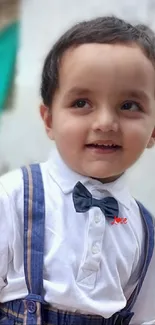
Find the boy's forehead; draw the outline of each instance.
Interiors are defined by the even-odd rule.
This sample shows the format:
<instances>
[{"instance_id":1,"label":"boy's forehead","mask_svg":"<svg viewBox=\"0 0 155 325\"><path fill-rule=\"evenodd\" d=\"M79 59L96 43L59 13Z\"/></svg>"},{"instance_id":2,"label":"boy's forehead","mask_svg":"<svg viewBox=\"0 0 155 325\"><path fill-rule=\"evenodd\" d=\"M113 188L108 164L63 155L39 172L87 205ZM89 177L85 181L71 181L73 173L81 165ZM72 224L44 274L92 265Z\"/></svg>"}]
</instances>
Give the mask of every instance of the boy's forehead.
<instances>
[{"instance_id":1,"label":"boy's forehead","mask_svg":"<svg viewBox=\"0 0 155 325\"><path fill-rule=\"evenodd\" d=\"M70 85L74 85L78 87L86 84L91 87L93 85L107 86L107 82L111 85L115 85L117 80L117 86L121 86L120 87L131 84L139 85L145 88L150 87L150 85L154 92L155 76L154 68L150 60L145 55L141 49L135 44L98 44L84 44L66 51L61 61L59 78L60 76L60 86L70 87Z\"/></svg>"}]
</instances>

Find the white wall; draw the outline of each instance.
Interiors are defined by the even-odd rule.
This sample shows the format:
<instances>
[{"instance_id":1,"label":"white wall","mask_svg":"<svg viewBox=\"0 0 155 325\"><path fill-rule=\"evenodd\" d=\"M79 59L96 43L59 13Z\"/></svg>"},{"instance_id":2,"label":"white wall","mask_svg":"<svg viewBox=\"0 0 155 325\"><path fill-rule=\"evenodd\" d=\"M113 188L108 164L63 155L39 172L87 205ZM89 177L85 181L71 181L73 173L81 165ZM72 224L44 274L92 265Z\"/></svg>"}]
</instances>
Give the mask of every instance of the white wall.
<instances>
[{"instance_id":1,"label":"white wall","mask_svg":"<svg viewBox=\"0 0 155 325\"><path fill-rule=\"evenodd\" d=\"M0 126L0 164L4 163L9 164L10 168L14 168L26 163L38 160L45 160L52 145L46 137L39 115L39 96L40 74L44 57L47 51L58 36L69 26L73 23L79 20L106 14L115 14L130 20L138 20L144 22L148 22L153 24L153 9L154 1L144 0L83 0L23 0L21 14L22 18L21 27L21 46L19 54L16 84L16 95L12 111L4 114ZM155 172L155 150L149 150L133 169L129 179L129 182L134 195L141 199L155 214L155 198L154 200L155 186L154 178Z\"/></svg>"}]
</instances>

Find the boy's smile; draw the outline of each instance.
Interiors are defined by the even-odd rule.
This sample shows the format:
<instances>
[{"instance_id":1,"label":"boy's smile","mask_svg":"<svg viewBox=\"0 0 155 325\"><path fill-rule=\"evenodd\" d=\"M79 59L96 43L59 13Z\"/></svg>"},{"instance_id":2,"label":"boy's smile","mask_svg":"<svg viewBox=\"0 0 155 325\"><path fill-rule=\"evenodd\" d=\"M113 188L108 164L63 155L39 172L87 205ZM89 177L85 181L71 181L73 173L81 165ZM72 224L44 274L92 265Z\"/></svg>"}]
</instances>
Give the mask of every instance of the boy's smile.
<instances>
[{"instance_id":1,"label":"boy's smile","mask_svg":"<svg viewBox=\"0 0 155 325\"><path fill-rule=\"evenodd\" d=\"M155 120L155 101L154 97L155 85L155 73L153 65L146 57L138 46L134 44L84 44L66 51L60 63L59 80L59 86L56 92L50 109L51 113L43 106L41 108L41 113L44 120L49 137L54 139L58 149L64 161L70 168L79 173L90 177L111 179L115 178L121 174L133 164L140 156L143 152L145 148L152 145L155 134L154 130Z\"/></svg>"}]
</instances>

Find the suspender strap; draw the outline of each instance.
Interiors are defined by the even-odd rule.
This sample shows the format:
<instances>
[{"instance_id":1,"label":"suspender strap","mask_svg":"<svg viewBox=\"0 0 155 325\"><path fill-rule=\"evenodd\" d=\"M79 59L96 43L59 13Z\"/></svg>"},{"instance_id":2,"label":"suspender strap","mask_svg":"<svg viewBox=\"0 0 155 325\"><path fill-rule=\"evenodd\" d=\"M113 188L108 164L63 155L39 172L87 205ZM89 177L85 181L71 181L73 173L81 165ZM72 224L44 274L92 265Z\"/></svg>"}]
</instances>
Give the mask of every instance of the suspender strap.
<instances>
[{"instance_id":1,"label":"suspender strap","mask_svg":"<svg viewBox=\"0 0 155 325\"><path fill-rule=\"evenodd\" d=\"M130 318L130 313L136 300L141 288L146 274L152 257L154 248L154 226L153 219L151 215L147 210L141 203L137 201L144 223L145 233L145 249L143 253L142 260L144 261L141 273L139 279L138 283L135 289L131 295L129 299L125 308L121 311L120 315L123 317L123 316L128 314L129 312L129 316ZM132 312L131 315L133 315Z\"/></svg>"},{"instance_id":2,"label":"suspender strap","mask_svg":"<svg viewBox=\"0 0 155 325\"><path fill-rule=\"evenodd\" d=\"M24 265L25 277L28 290L28 295L25 301L25 310L24 325L32 324L42 325L41 322L40 310L41 306L40 303L44 301L42 296L43 292L43 269L44 247L45 216L45 210L44 193L41 170L39 165L35 164L27 167L22 168L24 183Z\"/></svg>"}]
</instances>

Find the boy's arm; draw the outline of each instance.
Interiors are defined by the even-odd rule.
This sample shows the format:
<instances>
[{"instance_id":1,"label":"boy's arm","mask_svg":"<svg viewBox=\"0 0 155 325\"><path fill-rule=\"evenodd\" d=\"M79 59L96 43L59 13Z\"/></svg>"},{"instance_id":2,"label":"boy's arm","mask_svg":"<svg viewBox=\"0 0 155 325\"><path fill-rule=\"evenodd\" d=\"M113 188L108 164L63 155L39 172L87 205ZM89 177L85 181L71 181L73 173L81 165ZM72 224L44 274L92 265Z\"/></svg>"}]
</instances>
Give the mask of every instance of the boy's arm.
<instances>
[{"instance_id":1,"label":"boy's arm","mask_svg":"<svg viewBox=\"0 0 155 325\"><path fill-rule=\"evenodd\" d=\"M132 325L155 325L155 248L154 251L149 267L140 292L138 296L137 300L133 308L134 315L130 323Z\"/></svg>"},{"instance_id":2,"label":"boy's arm","mask_svg":"<svg viewBox=\"0 0 155 325\"><path fill-rule=\"evenodd\" d=\"M6 279L8 267L9 262L11 258L9 251L9 238L11 225L8 221L10 214L10 206L9 199L1 183L0 184L0 302L1 300L1 292L2 288L6 285Z\"/></svg>"}]
</instances>

